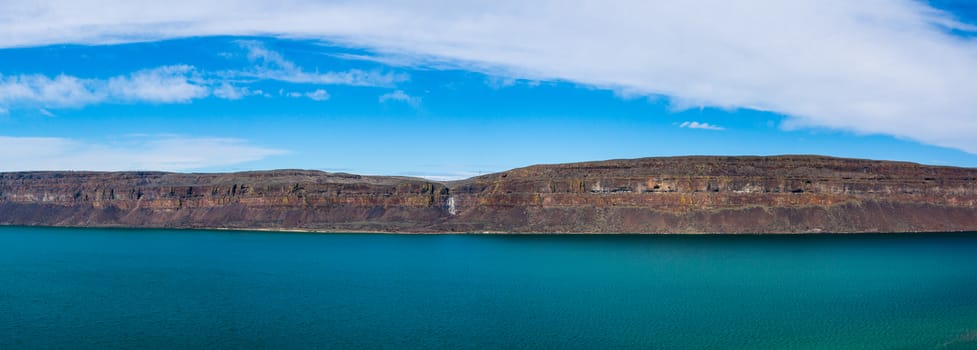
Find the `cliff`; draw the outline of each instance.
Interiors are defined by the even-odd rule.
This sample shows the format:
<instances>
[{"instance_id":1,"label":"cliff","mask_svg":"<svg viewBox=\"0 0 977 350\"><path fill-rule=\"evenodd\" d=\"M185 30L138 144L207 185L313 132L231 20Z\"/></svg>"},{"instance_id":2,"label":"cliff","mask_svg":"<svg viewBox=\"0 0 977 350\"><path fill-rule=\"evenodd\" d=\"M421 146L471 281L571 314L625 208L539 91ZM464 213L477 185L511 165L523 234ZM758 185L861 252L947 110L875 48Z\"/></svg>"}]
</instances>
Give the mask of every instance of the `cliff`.
<instances>
[{"instance_id":1,"label":"cliff","mask_svg":"<svg viewBox=\"0 0 977 350\"><path fill-rule=\"evenodd\" d=\"M671 157L533 166L446 183L414 178L378 177L295 170L210 174L185 174L154 172L24 172L0 174L0 225L28 225L123 227L286 229L334 231L441 232L704 233L898 232L949 231L977 231L977 169L927 166L909 163L808 156L780 156L772 157Z\"/></svg>"}]
</instances>

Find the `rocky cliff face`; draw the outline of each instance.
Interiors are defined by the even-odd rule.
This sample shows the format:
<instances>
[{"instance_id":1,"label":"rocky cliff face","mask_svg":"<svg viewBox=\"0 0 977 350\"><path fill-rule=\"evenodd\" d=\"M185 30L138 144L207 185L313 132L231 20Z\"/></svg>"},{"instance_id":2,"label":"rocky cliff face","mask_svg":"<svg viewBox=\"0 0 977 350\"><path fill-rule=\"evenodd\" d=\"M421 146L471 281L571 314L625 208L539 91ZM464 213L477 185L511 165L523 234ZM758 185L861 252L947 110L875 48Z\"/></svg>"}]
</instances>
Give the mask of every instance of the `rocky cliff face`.
<instances>
[{"instance_id":1,"label":"rocky cliff face","mask_svg":"<svg viewBox=\"0 0 977 350\"><path fill-rule=\"evenodd\" d=\"M413 178L375 177L294 170L224 174L184 174L145 172L100 173L88 172L29 172L0 174L0 224L19 225L302 229L332 231L450 232L745 233L977 231L977 169L925 166L916 164L807 156L781 156L777 157L692 157L652 158L526 167L456 182L442 183Z\"/></svg>"},{"instance_id":2,"label":"rocky cliff face","mask_svg":"<svg viewBox=\"0 0 977 350\"><path fill-rule=\"evenodd\" d=\"M448 191L443 185L418 179L364 176L306 171L278 171L223 174L185 174L138 172L105 173L83 172L38 172L8 173L0 175L0 223L19 225L158 227L189 228L202 227L349 230L420 231L446 216L441 206Z\"/></svg>"}]
</instances>

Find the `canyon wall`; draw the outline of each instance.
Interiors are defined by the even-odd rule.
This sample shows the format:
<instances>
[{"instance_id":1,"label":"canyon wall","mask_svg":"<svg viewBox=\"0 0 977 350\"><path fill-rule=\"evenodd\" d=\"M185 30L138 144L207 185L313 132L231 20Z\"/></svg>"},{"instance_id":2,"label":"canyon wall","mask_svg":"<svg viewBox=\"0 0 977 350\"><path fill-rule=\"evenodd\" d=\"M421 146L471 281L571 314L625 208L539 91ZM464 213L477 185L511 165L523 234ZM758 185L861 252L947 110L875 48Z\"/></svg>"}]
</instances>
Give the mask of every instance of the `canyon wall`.
<instances>
[{"instance_id":1,"label":"canyon wall","mask_svg":"<svg viewBox=\"0 0 977 350\"><path fill-rule=\"evenodd\" d=\"M747 157L704 157L639 158L635 159L553 165L538 165L452 182L439 182L414 178L364 176L295 170L210 174L186 174L151 172L25 172L0 174L0 225L27 225L123 227L293 229L327 231L446 232L637 233L804 233L977 231L977 169L928 166L910 163L805 156Z\"/></svg>"}]
</instances>

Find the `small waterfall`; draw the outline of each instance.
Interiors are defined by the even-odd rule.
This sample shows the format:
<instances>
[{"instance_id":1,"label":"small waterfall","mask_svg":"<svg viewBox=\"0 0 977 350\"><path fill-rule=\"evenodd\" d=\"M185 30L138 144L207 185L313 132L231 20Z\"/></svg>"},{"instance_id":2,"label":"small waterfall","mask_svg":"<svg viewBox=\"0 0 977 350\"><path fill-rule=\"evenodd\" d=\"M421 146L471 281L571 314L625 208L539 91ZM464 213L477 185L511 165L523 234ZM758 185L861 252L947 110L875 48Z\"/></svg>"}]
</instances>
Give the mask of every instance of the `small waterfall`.
<instances>
[{"instance_id":1,"label":"small waterfall","mask_svg":"<svg viewBox=\"0 0 977 350\"><path fill-rule=\"evenodd\" d=\"M455 200L453 196L449 196L448 200L447 201L447 209L449 214L452 215L456 215L457 213L456 204Z\"/></svg>"}]
</instances>

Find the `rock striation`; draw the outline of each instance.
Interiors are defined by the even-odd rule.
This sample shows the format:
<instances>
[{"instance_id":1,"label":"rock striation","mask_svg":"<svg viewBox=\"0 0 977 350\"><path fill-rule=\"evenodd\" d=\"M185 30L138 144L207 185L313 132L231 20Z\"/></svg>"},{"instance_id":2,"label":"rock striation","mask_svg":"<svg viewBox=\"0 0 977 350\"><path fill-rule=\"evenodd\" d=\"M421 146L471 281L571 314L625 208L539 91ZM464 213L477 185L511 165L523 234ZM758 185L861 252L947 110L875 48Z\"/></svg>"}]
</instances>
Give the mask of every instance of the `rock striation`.
<instances>
[{"instance_id":1,"label":"rock striation","mask_svg":"<svg viewBox=\"0 0 977 350\"><path fill-rule=\"evenodd\" d=\"M60 226L265 229L362 232L366 231L418 233L431 232L653 233L805 233L977 231L977 169L929 166L910 163L809 156L737 157L697 156L619 160L553 165L536 165L449 183L415 178L366 176L298 170L263 171L220 174L189 174L154 172L21 172L0 174L0 224Z\"/></svg>"}]
</instances>

